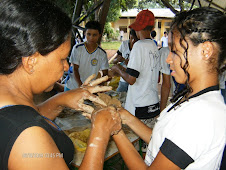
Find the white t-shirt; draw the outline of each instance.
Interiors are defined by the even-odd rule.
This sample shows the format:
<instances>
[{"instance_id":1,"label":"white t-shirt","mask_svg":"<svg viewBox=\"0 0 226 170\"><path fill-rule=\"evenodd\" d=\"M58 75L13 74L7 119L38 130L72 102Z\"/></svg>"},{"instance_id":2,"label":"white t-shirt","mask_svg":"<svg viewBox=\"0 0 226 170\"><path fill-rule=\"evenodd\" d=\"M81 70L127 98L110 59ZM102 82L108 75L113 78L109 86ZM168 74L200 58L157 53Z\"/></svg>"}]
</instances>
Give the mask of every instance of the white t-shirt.
<instances>
[{"instance_id":1,"label":"white t-shirt","mask_svg":"<svg viewBox=\"0 0 226 170\"><path fill-rule=\"evenodd\" d=\"M161 39L162 43L163 41L163 46L161 47L168 47L168 37L163 36Z\"/></svg>"},{"instance_id":2,"label":"white t-shirt","mask_svg":"<svg viewBox=\"0 0 226 170\"><path fill-rule=\"evenodd\" d=\"M145 158L145 162L149 167L160 150L164 155L182 169L191 170L217 170L219 169L222 156L226 141L226 108L222 95L215 85L208 89L206 89L194 97L182 103L175 109L168 111L172 106L172 104L162 111L155 125Z\"/></svg>"},{"instance_id":3,"label":"white t-shirt","mask_svg":"<svg viewBox=\"0 0 226 170\"><path fill-rule=\"evenodd\" d=\"M170 75L170 65L166 62L167 56L168 58L169 52L170 52L168 47L162 47L159 51L160 57L160 61L161 65L160 72L167 75Z\"/></svg>"},{"instance_id":4,"label":"white t-shirt","mask_svg":"<svg viewBox=\"0 0 226 170\"><path fill-rule=\"evenodd\" d=\"M120 36L123 36L124 35L124 31L122 29L120 32Z\"/></svg>"},{"instance_id":5,"label":"white t-shirt","mask_svg":"<svg viewBox=\"0 0 226 170\"><path fill-rule=\"evenodd\" d=\"M126 108L131 114L135 115L135 107L142 107L147 106L158 103L159 102L158 91L157 84L158 86L158 79L160 67L160 58L158 49L156 45L153 40L149 39L143 39L145 40L140 40L135 43L132 50L130 54L130 58L129 63L128 63L126 72L132 76L136 77L136 81L133 85L129 85L127 95L125 106L125 110Z\"/></svg>"},{"instance_id":6,"label":"white t-shirt","mask_svg":"<svg viewBox=\"0 0 226 170\"><path fill-rule=\"evenodd\" d=\"M98 72L101 70L105 70L109 68L109 66L106 52L100 47L98 46L95 51L94 51L91 53L90 54L86 48L84 43L80 43L82 44L76 45L74 46L71 53L70 59L70 63L79 65L79 69L78 69L81 81L84 82L90 75L94 74L98 75ZM70 78L67 82L66 87L70 89L73 89L78 88L78 85L74 77L74 73L70 73Z\"/></svg>"},{"instance_id":7,"label":"white t-shirt","mask_svg":"<svg viewBox=\"0 0 226 170\"><path fill-rule=\"evenodd\" d=\"M117 53L121 55L124 59L129 59L130 53L131 52L129 46L129 40L126 40L122 42ZM128 68L127 67L125 63L122 63L122 65L124 68ZM120 76L120 81L123 82L125 82L125 80L121 77Z\"/></svg>"},{"instance_id":8,"label":"white t-shirt","mask_svg":"<svg viewBox=\"0 0 226 170\"><path fill-rule=\"evenodd\" d=\"M220 84L220 89L226 89L225 85L226 83L226 71L223 73L222 74L219 78Z\"/></svg>"}]
</instances>

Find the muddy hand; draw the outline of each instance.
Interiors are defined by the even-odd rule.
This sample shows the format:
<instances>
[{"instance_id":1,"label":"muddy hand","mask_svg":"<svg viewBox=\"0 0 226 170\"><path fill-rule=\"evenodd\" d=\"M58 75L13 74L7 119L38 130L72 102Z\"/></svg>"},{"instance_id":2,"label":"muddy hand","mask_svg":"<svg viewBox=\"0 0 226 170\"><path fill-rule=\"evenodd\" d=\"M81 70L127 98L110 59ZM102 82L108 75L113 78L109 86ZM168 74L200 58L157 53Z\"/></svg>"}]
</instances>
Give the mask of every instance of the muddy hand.
<instances>
[{"instance_id":1,"label":"muddy hand","mask_svg":"<svg viewBox=\"0 0 226 170\"><path fill-rule=\"evenodd\" d=\"M112 90L112 87L108 86L97 86L100 84L108 80L108 76L106 76L99 78L95 80L92 80L95 78L95 74L94 74L90 76L85 80L85 81L81 87L81 88L85 88L91 93L95 93L108 91Z\"/></svg>"},{"instance_id":2,"label":"muddy hand","mask_svg":"<svg viewBox=\"0 0 226 170\"><path fill-rule=\"evenodd\" d=\"M90 93L95 93L108 91L113 89L111 88L113 87L105 86L98 86L99 84L108 80L108 76L105 76L95 80L92 80L96 77L94 73L93 75L89 76L85 81L81 87L84 90L88 91L89 93L83 93L83 94L82 98L78 101L78 105L80 109L81 110L85 112L86 116L86 117L90 118L91 117L86 114L92 114L92 113L94 110L94 108L85 104L84 105L84 100L88 99L89 100L93 102L97 103L101 105L106 106L106 103L101 100L98 96L91 94Z\"/></svg>"},{"instance_id":3,"label":"muddy hand","mask_svg":"<svg viewBox=\"0 0 226 170\"><path fill-rule=\"evenodd\" d=\"M111 106L103 109L101 109L93 113L91 119L93 127L102 125L106 130L107 131L109 131L111 135L117 134L121 129L122 128L120 115L119 114L114 107Z\"/></svg>"},{"instance_id":4,"label":"muddy hand","mask_svg":"<svg viewBox=\"0 0 226 170\"><path fill-rule=\"evenodd\" d=\"M122 124L127 124L128 121L130 121L130 119L132 116L132 114L125 109L123 108L118 108L117 111L120 115L122 122Z\"/></svg>"}]
</instances>

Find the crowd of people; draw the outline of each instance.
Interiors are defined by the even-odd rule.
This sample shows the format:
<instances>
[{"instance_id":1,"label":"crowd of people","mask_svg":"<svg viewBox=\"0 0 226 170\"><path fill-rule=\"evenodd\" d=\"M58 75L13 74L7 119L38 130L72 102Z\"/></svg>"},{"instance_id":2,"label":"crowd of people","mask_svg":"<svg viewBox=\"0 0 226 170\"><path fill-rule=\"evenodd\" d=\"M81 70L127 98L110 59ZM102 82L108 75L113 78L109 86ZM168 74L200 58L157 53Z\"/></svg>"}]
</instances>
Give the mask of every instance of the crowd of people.
<instances>
[{"instance_id":1,"label":"crowd of people","mask_svg":"<svg viewBox=\"0 0 226 170\"><path fill-rule=\"evenodd\" d=\"M111 135L115 142L125 163L129 169L166 169L175 170L184 169L217 170L224 167L222 159L226 142L226 108L223 96L220 90L219 83L225 73L226 53L226 15L219 10L209 7L204 7L178 13L174 19L167 35L167 45L159 49L151 36L154 26L155 18L152 12L148 10L142 10L131 25L130 39L122 43L117 53L118 55L111 70L119 75L126 84L121 83L120 89L127 91L125 108L108 107L95 93L110 91L111 87L102 85L108 80L108 72L109 66L106 53L97 43L101 35L100 24L96 21L88 21L85 27L86 42L74 45L70 54L72 24L70 18L58 7L53 3L46 0L0 0L0 35L1 39L0 52L0 130L2 135L0 150L0 169L38 169L68 169L74 155L74 147L72 142L54 121L64 107L83 111L87 117L91 119L91 130L86 151L83 160L79 169L103 169L105 151ZM36 105L33 100L35 94L51 91L56 83L70 67L66 59L69 55L72 68L71 78L67 82L65 92L59 93L40 104ZM122 124L129 126L147 145L147 151L144 161L122 130ZM175 91L170 104L167 107L171 75L175 78L176 83L185 85L181 91ZM89 100L105 106L103 109L96 111L89 105L84 104L84 100ZM160 100L157 87L159 81L159 72L163 78ZM99 71L103 72L100 78L96 79ZM47 153L54 155L50 158L43 155Z\"/></svg>"}]
</instances>

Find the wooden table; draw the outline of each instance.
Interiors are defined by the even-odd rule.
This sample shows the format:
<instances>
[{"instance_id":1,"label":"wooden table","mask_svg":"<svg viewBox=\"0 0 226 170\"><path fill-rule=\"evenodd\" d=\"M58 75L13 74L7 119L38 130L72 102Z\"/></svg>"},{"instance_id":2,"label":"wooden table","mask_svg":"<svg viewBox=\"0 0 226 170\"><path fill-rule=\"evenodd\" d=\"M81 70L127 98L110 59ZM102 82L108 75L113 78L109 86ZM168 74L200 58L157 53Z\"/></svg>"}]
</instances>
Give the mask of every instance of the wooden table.
<instances>
[{"instance_id":1,"label":"wooden table","mask_svg":"<svg viewBox=\"0 0 226 170\"><path fill-rule=\"evenodd\" d=\"M61 118L56 119L56 123L64 130L70 129L72 127L78 130L78 129L83 130L91 127L90 120L88 120L77 111L70 109L64 109L65 113L72 113L72 116L65 118L61 119ZM105 162L119 153L118 149L114 141L111 139L108 144L108 146L105 155ZM124 131L131 143L133 143L133 144L139 141L139 137L128 127L123 125L123 129ZM85 152L80 152L75 149L74 159L73 160L71 164L78 169L83 159ZM113 91L109 91L111 92L105 92L109 95L114 96L116 96L117 94L118 98L122 104L122 106L124 106L126 95L126 93L121 93Z\"/></svg>"}]
</instances>

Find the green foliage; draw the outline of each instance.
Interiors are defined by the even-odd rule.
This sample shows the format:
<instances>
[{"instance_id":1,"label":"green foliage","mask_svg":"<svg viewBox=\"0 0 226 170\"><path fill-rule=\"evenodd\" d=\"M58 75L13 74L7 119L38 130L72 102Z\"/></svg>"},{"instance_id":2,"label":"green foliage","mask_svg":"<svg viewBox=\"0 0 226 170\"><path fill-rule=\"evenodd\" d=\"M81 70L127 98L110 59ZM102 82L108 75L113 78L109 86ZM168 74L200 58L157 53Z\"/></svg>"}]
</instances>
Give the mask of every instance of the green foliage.
<instances>
[{"instance_id":1,"label":"green foliage","mask_svg":"<svg viewBox=\"0 0 226 170\"><path fill-rule=\"evenodd\" d=\"M138 0L111 0L110 6L107 18L107 22L113 22L119 19L120 15L120 11L126 11L126 10L134 8L137 4ZM76 1L74 0L51 0L55 3L61 8L71 17L72 17L73 12ZM98 0L83 0L83 9L85 9L81 12L84 13L94 5L94 3L96 3L100 1ZM95 19L95 12L88 17L90 21Z\"/></svg>"},{"instance_id":2,"label":"green foliage","mask_svg":"<svg viewBox=\"0 0 226 170\"><path fill-rule=\"evenodd\" d=\"M140 0L137 7L138 9L142 9L155 8L164 8L164 6L161 1L162 0Z\"/></svg>"},{"instance_id":3,"label":"green foliage","mask_svg":"<svg viewBox=\"0 0 226 170\"><path fill-rule=\"evenodd\" d=\"M106 22L104 29L104 32L103 33L106 37L106 41L117 40L117 39L119 35L119 31L116 31L116 33L109 22Z\"/></svg>"},{"instance_id":4,"label":"green foliage","mask_svg":"<svg viewBox=\"0 0 226 170\"><path fill-rule=\"evenodd\" d=\"M110 7L108 13L104 30L103 34L106 36L107 40L108 41L117 39L119 35L119 31L117 31L115 32L113 28L111 26L110 22L113 22L118 20L121 14L121 11L126 11L126 10L134 8L138 3L138 0L111 0ZM73 0L51 0L54 2L61 8L71 17L72 17L74 9L75 3L77 1ZM95 3L99 2L99 0L83 0L83 7L82 14L86 13ZM88 20L95 20L95 15L99 15L99 10L96 11L88 16Z\"/></svg>"},{"instance_id":5,"label":"green foliage","mask_svg":"<svg viewBox=\"0 0 226 170\"><path fill-rule=\"evenodd\" d=\"M120 10L121 8L120 3L117 2L120 0L111 0L110 7L108 12L107 19L106 21L109 22L113 22L118 20L120 16Z\"/></svg>"},{"instance_id":6,"label":"green foliage","mask_svg":"<svg viewBox=\"0 0 226 170\"><path fill-rule=\"evenodd\" d=\"M128 11L126 10L131 9L135 7L138 3L138 1L136 0L118 0L120 4L122 12L123 11Z\"/></svg>"},{"instance_id":7,"label":"green foliage","mask_svg":"<svg viewBox=\"0 0 226 170\"><path fill-rule=\"evenodd\" d=\"M140 0L137 6L138 9L142 9L155 8L167 8L162 2L161 0ZM179 8L183 10L184 9L189 9L191 6L191 4L184 1L181 2L181 6L180 7L179 0L167 0L171 6L172 5L175 8Z\"/></svg>"},{"instance_id":8,"label":"green foliage","mask_svg":"<svg viewBox=\"0 0 226 170\"><path fill-rule=\"evenodd\" d=\"M121 14L120 11L128 11L126 10L131 9L135 7L137 3L137 0L111 0L110 6L107 18L107 22L113 22L118 20Z\"/></svg>"},{"instance_id":9,"label":"green foliage","mask_svg":"<svg viewBox=\"0 0 226 170\"><path fill-rule=\"evenodd\" d=\"M81 12L84 13L90 9L96 2L96 0L83 0L83 9L85 9ZM91 14L90 14L88 18L90 19L88 20L95 20L95 13Z\"/></svg>"},{"instance_id":10,"label":"green foliage","mask_svg":"<svg viewBox=\"0 0 226 170\"><path fill-rule=\"evenodd\" d=\"M123 11L127 11L125 10L131 9L135 7L137 3L137 0L111 0L109 11L108 10L107 22L113 22L119 19L120 15L120 11L122 10ZM94 6L92 5L98 1L96 0L84 0L84 9L87 11L90 7ZM89 20L93 20L95 19L95 15L94 13L89 16ZM61 0L63 1L65 0Z\"/></svg>"}]
</instances>

